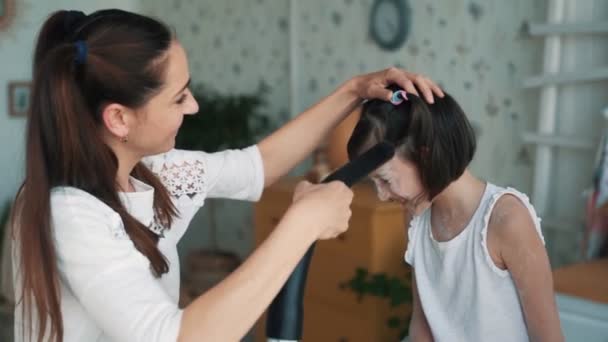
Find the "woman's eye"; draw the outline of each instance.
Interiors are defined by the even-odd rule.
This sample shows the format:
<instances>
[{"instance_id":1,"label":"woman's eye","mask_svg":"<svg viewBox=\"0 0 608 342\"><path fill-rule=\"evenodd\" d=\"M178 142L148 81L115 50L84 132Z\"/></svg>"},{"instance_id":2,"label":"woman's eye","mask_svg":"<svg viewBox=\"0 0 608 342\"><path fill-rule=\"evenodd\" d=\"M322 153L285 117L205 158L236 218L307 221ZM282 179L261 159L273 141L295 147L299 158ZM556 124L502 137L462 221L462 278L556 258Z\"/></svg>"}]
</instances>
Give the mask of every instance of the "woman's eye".
<instances>
[{"instance_id":1,"label":"woman's eye","mask_svg":"<svg viewBox=\"0 0 608 342\"><path fill-rule=\"evenodd\" d=\"M184 94L175 102L178 104L183 104L187 97L187 96L188 95Z\"/></svg>"}]
</instances>

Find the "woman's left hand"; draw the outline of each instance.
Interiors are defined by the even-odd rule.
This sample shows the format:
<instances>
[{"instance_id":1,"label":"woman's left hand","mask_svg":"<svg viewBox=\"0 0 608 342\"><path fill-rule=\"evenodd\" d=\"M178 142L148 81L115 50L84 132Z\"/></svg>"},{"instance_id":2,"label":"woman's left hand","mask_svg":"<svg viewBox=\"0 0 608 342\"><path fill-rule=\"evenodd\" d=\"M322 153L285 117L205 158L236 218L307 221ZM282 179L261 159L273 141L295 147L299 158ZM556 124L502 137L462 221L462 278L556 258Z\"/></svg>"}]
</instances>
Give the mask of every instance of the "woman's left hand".
<instances>
[{"instance_id":1,"label":"woman's left hand","mask_svg":"<svg viewBox=\"0 0 608 342\"><path fill-rule=\"evenodd\" d=\"M444 93L437 84L425 76L421 74L412 73L393 67L387 69L367 74L361 75L351 79L352 90L362 99L370 99L375 98L390 101L393 92L385 87L393 84L398 85L408 93L411 93L424 98L428 103L434 103L434 96L443 97ZM420 90L420 95L416 89Z\"/></svg>"}]
</instances>

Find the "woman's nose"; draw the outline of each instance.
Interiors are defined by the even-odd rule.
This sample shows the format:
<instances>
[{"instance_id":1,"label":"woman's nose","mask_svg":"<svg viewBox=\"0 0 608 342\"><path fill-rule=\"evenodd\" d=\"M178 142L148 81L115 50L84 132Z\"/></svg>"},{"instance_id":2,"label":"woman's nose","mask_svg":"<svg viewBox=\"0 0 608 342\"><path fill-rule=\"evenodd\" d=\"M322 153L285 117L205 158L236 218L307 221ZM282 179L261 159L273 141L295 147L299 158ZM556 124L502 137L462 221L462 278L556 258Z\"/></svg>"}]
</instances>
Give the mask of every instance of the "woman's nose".
<instances>
[{"instance_id":1,"label":"woman's nose","mask_svg":"<svg viewBox=\"0 0 608 342\"><path fill-rule=\"evenodd\" d=\"M199 111L199 105L196 99L192 98L192 102L190 102L187 109L184 114L185 115L190 115L197 114Z\"/></svg>"}]
</instances>

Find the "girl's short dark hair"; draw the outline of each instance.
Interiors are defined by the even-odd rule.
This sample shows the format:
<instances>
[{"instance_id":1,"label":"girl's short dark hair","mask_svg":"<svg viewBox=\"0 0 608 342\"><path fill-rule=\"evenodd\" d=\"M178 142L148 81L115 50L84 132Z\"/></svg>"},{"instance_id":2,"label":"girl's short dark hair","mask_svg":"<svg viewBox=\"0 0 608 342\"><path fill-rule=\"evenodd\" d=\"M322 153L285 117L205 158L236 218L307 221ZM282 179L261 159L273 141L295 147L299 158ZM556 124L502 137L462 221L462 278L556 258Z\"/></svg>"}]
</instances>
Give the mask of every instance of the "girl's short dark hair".
<instances>
[{"instance_id":1,"label":"girl's short dark hair","mask_svg":"<svg viewBox=\"0 0 608 342\"><path fill-rule=\"evenodd\" d=\"M363 104L361 116L349 140L347 147L349 158L353 159L377 143L383 141L387 141L396 147L397 155L413 163L417 167L420 177L428 198L432 199L446 188L452 182L461 176L472 160L476 149L476 138L469 120L457 102L447 92L443 98L435 97L435 104L428 104L418 97L408 93L407 100L398 105L380 100L372 100ZM392 91L402 90L395 86L389 86Z\"/></svg>"}]
</instances>

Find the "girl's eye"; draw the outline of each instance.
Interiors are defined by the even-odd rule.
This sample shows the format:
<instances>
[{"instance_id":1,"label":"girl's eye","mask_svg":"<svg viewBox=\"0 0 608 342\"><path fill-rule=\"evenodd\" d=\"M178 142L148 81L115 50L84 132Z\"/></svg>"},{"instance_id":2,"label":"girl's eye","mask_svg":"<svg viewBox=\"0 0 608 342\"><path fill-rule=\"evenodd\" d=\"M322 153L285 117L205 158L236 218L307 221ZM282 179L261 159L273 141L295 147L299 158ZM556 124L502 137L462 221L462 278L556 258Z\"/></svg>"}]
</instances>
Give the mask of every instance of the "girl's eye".
<instances>
[{"instance_id":1,"label":"girl's eye","mask_svg":"<svg viewBox=\"0 0 608 342\"><path fill-rule=\"evenodd\" d=\"M183 104L187 97L187 96L188 95L184 94L175 102L178 104Z\"/></svg>"}]
</instances>

